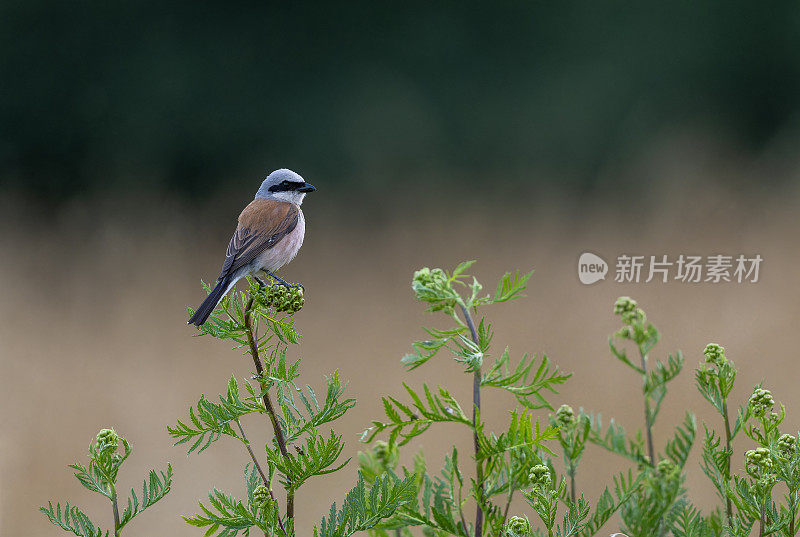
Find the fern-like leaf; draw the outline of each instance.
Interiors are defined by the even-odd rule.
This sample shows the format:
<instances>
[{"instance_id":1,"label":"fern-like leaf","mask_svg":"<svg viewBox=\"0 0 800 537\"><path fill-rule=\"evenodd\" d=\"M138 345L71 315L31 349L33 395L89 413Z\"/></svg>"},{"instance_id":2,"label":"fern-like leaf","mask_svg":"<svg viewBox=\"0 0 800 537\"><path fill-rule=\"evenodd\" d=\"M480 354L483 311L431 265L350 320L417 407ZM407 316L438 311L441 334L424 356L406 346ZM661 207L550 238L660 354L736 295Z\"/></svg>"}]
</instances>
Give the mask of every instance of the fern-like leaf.
<instances>
[{"instance_id":1,"label":"fern-like leaf","mask_svg":"<svg viewBox=\"0 0 800 537\"><path fill-rule=\"evenodd\" d=\"M382 520L390 517L403 505L413 500L415 489L413 476L401 480L387 473L376 480L372 487L367 487L360 472L355 486L346 496L341 509L337 509L336 504L332 504L329 515L323 518L319 526L314 526L313 537L347 537L357 532L372 528Z\"/></svg>"}]
</instances>

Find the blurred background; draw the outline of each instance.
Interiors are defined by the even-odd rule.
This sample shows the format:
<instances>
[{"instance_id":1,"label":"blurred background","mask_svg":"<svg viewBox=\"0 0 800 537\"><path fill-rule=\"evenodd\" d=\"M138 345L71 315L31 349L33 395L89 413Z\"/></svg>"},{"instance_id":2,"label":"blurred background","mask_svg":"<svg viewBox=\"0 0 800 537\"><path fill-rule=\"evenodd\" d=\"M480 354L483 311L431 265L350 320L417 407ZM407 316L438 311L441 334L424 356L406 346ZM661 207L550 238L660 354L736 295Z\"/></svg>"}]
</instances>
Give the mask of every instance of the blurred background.
<instances>
[{"instance_id":1,"label":"blurred background","mask_svg":"<svg viewBox=\"0 0 800 537\"><path fill-rule=\"evenodd\" d=\"M196 337L186 325L186 306L196 307L204 295L198 280L215 278L237 215L270 170L289 166L319 188L304 204L309 230L302 252L281 274L305 285L307 302L297 317L304 382L321 389L325 375L338 368L357 404L336 427L347 439L346 457L359 451L358 433L381 414L380 395L402 391L401 382L443 384L467 402L472 381L444 356L407 375L398 361L426 324L443 325L414 302L409 285L413 269L476 259L475 273L490 289L505 270L535 270L526 299L487 311L496 328L495 351L545 353L573 378L551 400L616 417L631 430L641 426L639 380L612 359L606 337L618 327L612 305L619 294L636 297L663 334L656 356L683 349L688 365L665 403L655 441L661 447L687 408L717 425L693 386L692 371L708 341L722 343L741 370L735 395L742 403L762 379L790 410L785 429L795 432L800 422L795 353L800 294L797 244L800 165L800 7L791 2L574 2L414 3L320 3L56 2L54 0L0 3L0 345L0 535L58 535L37 508L48 501L69 499L109 526L107 507L80 488L65 465L85 458L86 446L100 428L113 426L134 444L134 455L122 470L121 487L139 486L146 468L174 463L174 492L131 525L132 535L199 535L176 515L193 513L212 486L240 495L246 452L231 440L189 459L165 432L201 395L223 392L229 375L248 376L249 362L226 344ZM619 255L761 255L764 260L757 284L717 283L579 283L576 259L588 250L612 262ZM355 460L342 472L307 483L298 498L298 534L305 534L356 479ZM577 483L592 501L623 462L593 448L584 459ZM424 435L419 442L436 468L453 440L468 454L471 440L464 431L444 427ZM691 498L706 509L714 505L712 490L698 468L696 447L687 480ZM485 416L499 429L505 427L512 399L487 392ZM268 439L260 421L245 422L257 445ZM751 447L743 438L735 447L739 455Z\"/></svg>"}]
</instances>

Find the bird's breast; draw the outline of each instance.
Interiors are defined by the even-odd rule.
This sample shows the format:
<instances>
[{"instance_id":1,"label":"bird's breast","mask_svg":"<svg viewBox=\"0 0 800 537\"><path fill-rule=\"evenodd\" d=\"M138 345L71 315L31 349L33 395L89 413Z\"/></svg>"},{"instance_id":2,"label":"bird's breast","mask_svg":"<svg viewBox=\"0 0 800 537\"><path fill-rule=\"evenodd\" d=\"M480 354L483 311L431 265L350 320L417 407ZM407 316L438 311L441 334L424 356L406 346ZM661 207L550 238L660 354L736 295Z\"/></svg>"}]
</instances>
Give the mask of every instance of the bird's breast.
<instances>
[{"instance_id":1,"label":"bird's breast","mask_svg":"<svg viewBox=\"0 0 800 537\"><path fill-rule=\"evenodd\" d=\"M258 259L260 268L272 272L277 270L292 260L297 254L303 243L305 232L305 220L302 210L299 210L298 219L297 223L294 229L289 233L273 247L260 255Z\"/></svg>"}]
</instances>

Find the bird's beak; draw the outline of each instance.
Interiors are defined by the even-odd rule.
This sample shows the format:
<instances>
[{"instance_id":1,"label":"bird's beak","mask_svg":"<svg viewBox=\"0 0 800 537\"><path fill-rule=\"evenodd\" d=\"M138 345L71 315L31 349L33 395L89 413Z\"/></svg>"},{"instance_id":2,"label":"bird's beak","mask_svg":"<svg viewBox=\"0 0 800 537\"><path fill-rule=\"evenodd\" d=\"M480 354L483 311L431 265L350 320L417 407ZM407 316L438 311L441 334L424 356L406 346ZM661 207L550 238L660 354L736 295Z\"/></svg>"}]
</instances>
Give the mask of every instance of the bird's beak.
<instances>
[{"instance_id":1,"label":"bird's beak","mask_svg":"<svg viewBox=\"0 0 800 537\"><path fill-rule=\"evenodd\" d=\"M312 185L308 183L304 183L304 185L297 189L298 192L307 193L313 192L317 189Z\"/></svg>"}]
</instances>

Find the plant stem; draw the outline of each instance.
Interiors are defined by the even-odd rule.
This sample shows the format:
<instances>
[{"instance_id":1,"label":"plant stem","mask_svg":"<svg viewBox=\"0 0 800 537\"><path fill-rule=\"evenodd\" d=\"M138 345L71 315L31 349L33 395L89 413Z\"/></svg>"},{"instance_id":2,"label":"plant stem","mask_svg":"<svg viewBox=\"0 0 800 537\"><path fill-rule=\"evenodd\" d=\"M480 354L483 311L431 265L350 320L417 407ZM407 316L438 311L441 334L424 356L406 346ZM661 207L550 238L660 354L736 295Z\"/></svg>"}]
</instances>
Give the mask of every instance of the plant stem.
<instances>
[{"instance_id":1,"label":"plant stem","mask_svg":"<svg viewBox=\"0 0 800 537\"><path fill-rule=\"evenodd\" d=\"M766 500L763 500L761 506L760 510L759 527L759 537L764 537L765 515Z\"/></svg>"},{"instance_id":2,"label":"plant stem","mask_svg":"<svg viewBox=\"0 0 800 537\"><path fill-rule=\"evenodd\" d=\"M644 408L646 432L648 448L648 453L651 466L655 466L656 463L655 458L652 431L652 425L650 415L651 413L650 408L649 397L645 392L644 397ZM647 378L647 355L642 350L640 345L639 348L644 381L646 384Z\"/></svg>"},{"instance_id":3,"label":"plant stem","mask_svg":"<svg viewBox=\"0 0 800 537\"><path fill-rule=\"evenodd\" d=\"M251 447L250 443L238 418L235 420L244 441L245 441L245 445L257 470L261 477L264 484L267 489L272 500L276 501L268 479L257 459ZM285 528L281 516L277 517L280 528L285 534Z\"/></svg>"},{"instance_id":4,"label":"plant stem","mask_svg":"<svg viewBox=\"0 0 800 537\"><path fill-rule=\"evenodd\" d=\"M570 480L571 483L570 492L572 503L575 504L576 502L576 494L575 473L575 469L571 468L569 472Z\"/></svg>"},{"instance_id":5,"label":"plant stem","mask_svg":"<svg viewBox=\"0 0 800 537\"><path fill-rule=\"evenodd\" d=\"M481 375L480 366L474 371L473 380L473 425L474 429L473 436L476 461L476 481L479 485L479 498L476 498L477 508L476 506L475 537L481 537L483 533L483 508L484 499L483 468L478 456L480 450L477 423L479 416L481 405L480 391ZM462 312L474 343L479 347L479 340L474 323L467 307L461 304Z\"/></svg>"},{"instance_id":6,"label":"plant stem","mask_svg":"<svg viewBox=\"0 0 800 537\"><path fill-rule=\"evenodd\" d=\"M503 518L501 526L505 525L507 520L515 489L510 487L509 492L507 496L506 504L504 509Z\"/></svg>"},{"instance_id":7,"label":"plant stem","mask_svg":"<svg viewBox=\"0 0 800 537\"><path fill-rule=\"evenodd\" d=\"M251 355L253 359L257 375L261 378L264 373L263 366L259 354L257 340L254 334L251 317L252 313L253 299L251 296L245 308L246 313L244 318L246 331ZM276 441L282 456L288 459L288 452L284 433L275 411L268 391L265 391L262 399L272 425ZM294 518L294 491L291 480L286 475L287 511L287 520Z\"/></svg>"},{"instance_id":8,"label":"plant stem","mask_svg":"<svg viewBox=\"0 0 800 537\"><path fill-rule=\"evenodd\" d=\"M728 413L727 402L727 397L723 401L723 415L726 438L726 450L729 454L731 450L731 442L732 438ZM726 513L729 525L731 528L733 524L732 519L732 501L730 497L726 497ZM731 465L730 454L727 458L726 486L729 482L731 473Z\"/></svg>"},{"instance_id":9,"label":"plant stem","mask_svg":"<svg viewBox=\"0 0 800 537\"><path fill-rule=\"evenodd\" d=\"M117 494L114 486L111 484L111 501L113 510L114 522L114 533L115 537L119 537L120 533L120 518L119 514L118 505Z\"/></svg>"}]
</instances>

